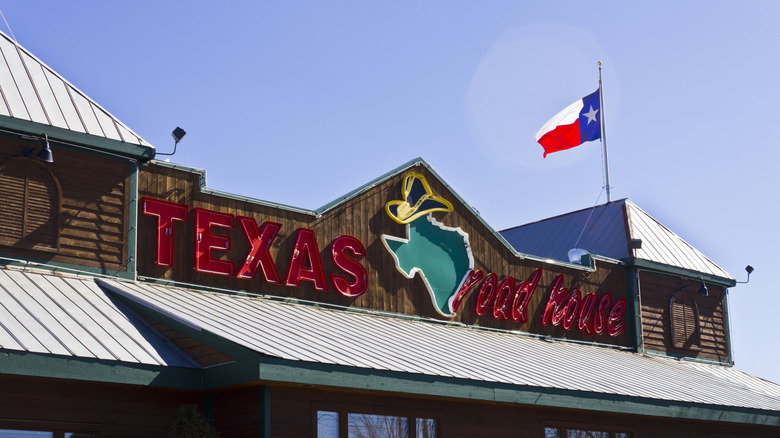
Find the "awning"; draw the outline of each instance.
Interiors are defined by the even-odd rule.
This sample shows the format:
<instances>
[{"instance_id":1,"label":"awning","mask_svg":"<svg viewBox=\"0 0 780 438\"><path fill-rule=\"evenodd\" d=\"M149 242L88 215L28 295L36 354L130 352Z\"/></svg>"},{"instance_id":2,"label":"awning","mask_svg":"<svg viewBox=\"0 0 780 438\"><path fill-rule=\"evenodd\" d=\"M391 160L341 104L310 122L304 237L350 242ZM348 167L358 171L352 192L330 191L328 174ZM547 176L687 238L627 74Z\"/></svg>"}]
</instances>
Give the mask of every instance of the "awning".
<instances>
[{"instance_id":1,"label":"awning","mask_svg":"<svg viewBox=\"0 0 780 438\"><path fill-rule=\"evenodd\" d=\"M535 400L548 405L560 404L564 407L611 410L649 415L664 415L717 420L780 424L780 386L750 375L732 367L637 354L631 351L592 345L532 337L527 335L378 313L234 294L191 290L149 283L98 280L99 284L127 300L200 331L211 333L274 360L265 362L301 370L298 377L285 377L286 381L309 382L307 374L340 375L344 385L350 387L350 374L358 381L363 376L385 380L382 387L391 391L411 387L410 382L420 381L420 393L432 394L435 390L421 388L426 384L459 386L464 397L481 398L475 394L488 387L496 400L511 392L535 395L521 398L507 396L507 400ZM393 378L400 382L398 387L392 386ZM590 406L582 400L595 401Z\"/></svg>"},{"instance_id":2,"label":"awning","mask_svg":"<svg viewBox=\"0 0 780 438\"><path fill-rule=\"evenodd\" d=\"M97 285L92 277L77 278L47 273L26 272L10 269L0 269L0 349L7 352L18 352L159 366L197 368L197 364L147 323L120 303L112 299Z\"/></svg>"}]
</instances>

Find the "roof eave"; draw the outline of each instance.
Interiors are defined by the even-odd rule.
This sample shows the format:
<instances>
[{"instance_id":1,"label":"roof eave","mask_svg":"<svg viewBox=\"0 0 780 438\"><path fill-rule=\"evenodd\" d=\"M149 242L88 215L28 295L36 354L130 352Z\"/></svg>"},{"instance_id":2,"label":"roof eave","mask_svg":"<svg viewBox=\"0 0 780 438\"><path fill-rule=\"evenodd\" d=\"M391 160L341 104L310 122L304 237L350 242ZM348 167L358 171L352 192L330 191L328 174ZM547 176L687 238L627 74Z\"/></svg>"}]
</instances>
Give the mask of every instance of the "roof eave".
<instances>
[{"instance_id":1,"label":"roof eave","mask_svg":"<svg viewBox=\"0 0 780 438\"><path fill-rule=\"evenodd\" d=\"M745 408L625 396L620 395L491 382L361 368L310 362L294 361L265 356L260 358L260 380L279 383L347 388L375 391L390 391L406 394L486 401L501 404L511 404L528 405L660 417L680 418L696 420L763 425L780 426L780 412L750 408Z\"/></svg>"},{"instance_id":2,"label":"roof eave","mask_svg":"<svg viewBox=\"0 0 780 438\"><path fill-rule=\"evenodd\" d=\"M11 117L0 115L0 130L17 135L26 135L39 136L45 133L51 142L60 143L66 146L74 146L112 154L141 161L147 161L154 158L154 147L140 145L74 131Z\"/></svg>"},{"instance_id":3,"label":"roof eave","mask_svg":"<svg viewBox=\"0 0 780 438\"><path fill-rule=\"evenodd\" d=\"M666 274L674 275L697 280L699 279L725 287L732 287L736 285L736 279L728 277L717 276L692 270L643 259L633 257L621 260L629 267L634 267L640 269L650 270Z\"/></svg>"}]
</instances>

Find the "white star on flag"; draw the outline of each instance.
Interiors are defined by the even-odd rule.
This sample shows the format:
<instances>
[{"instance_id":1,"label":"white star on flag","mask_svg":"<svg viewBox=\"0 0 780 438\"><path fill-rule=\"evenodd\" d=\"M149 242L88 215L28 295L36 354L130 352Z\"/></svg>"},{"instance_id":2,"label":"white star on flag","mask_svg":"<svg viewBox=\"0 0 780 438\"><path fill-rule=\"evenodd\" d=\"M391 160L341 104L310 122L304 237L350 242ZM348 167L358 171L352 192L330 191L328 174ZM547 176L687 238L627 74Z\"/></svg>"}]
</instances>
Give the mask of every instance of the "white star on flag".
<instances>
[{"instance_id":1,"label":"white star on flag","mask_svg":"<svg viewBox=\"0 0 780 438\"><path fill-rule=\"evenodd\" d=\"M594 110L592 106L589 107L589 112L585 113L582 114L587 117L587 123L588 125L591 121L596 122L596 115L599 110L597 109Z\"/></svg>"}]
</instances>

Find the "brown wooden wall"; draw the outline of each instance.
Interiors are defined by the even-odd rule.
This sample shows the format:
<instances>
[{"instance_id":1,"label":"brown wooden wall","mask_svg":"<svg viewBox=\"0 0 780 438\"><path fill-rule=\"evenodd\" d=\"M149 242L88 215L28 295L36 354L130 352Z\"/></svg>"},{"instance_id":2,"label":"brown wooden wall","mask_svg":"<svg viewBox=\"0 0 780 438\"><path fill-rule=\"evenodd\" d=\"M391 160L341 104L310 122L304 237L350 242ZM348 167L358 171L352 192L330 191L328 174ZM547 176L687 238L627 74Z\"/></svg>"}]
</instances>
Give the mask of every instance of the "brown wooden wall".
<instances>
[{"instance_id":1,"label":"brown wooden wall","mask_svg":"<svg viewBox=\"0 0 780 438\"><path fill-rule=\"evenodd\" d=\"M23 160L35 161L35 169L46 169L56 178L61 188L62 196L58 222L59 244L57 249L42 250L7 240L0 241L0 254L28 259L72 264L104 269L108 271L126 271L128 245L125 225L128 221L129 179L131 169L129 161L106 158L59 148L53 145L54 163L45 163L33 158L20 158L25 147L35 146L35 142L0 137L0 168L17 165ZM8 193L5 199L0 199L0 210L9 208ZM14 226L11 222L4 222L1 226Z\"/></svg>"},{"instance_id":2,"label":"brown wooden wall","mask_svg":"<svg viewBox=\"0 0 780 438\"><path fill-rule=\"evenodd\" d=\"M639 282L641 303L642 335L644 346L647 349L677 354L722 360L729 360L729 351L724 308L724 289L708 283L709 296L705 297L696 293L702 284L698 281L685 280L677 277L641 271L639 275ZM675 348L672 340L670 303L673 295L681 285L685 285L685 291L696 303L699 315L699 333L701 348Z\"/></svg>"},{"instance_id":3,"label":"brown wooden wall","mask_svg":"<svg viewBox=\"0 0 780 438\"><path fill-rule=\"evenodd\" d=\"M170 268L155 264L157 217L139 214L138 272L144 276L280 296L290 296L302 299L410 314L438 317L420 275L408 280L397 271L393 257L386 249L381 239L382 234L405 237L406 227L393 221L385 212L384 207L388 201L402 198L401 187L404 172L358 195L319 217L288 210L202 193L200 189L200 174L153 164L141 166L139 190L141 196L188 205L190 210L188 223L176 222L174 231L175 245L174 266ZM358 298L346 298L331 288L326 292L317 291L306 281L296 288L264 283L260 274L252 280L195 272L194 267L194 211L196 207L255 218L259 226L266 220L281 223L282 227L270 251L283 280L292 249L296 230L301 227L315 230L326 274L337 272L330 260L330 242L339 235L350 235L359 239L366 248L367 256L362 261L367 270L369 281L368 291ZM425 168L418 165L413 170L424 174L434 192L454 203L455 211L448 213L435 213L435 218L449 227L459 227L468 234L475 261L475 268L498 274L499 280L505 276L513 276L518 282L528 279L537 267L543 269L543 277L530 304L529 322L520 326L517 322L495 319L490 312L479 317L474 311L478 285L462 304L458 314L453 320L473 324L630 346L629 334L630 314L623 317L628 328L615 338L606 335L588 336L576 329L566 332L560 327L543 327L540 322L549 289L556 275L564 274L566 287L588 293L611 294L615 301L625 296L625 271L623 266L598 261L598 270L591 274L578 270L518 258L458 201L456 197ZM217 233L231 238L232 250L228 253L214 252L224 260L234 261L238 267L250 249L237 223L233 230L218 229Z\"/></svg>"},{"instance_id":4,"label":"brown wooden wall","mask_svg":"<svg viewBox=\"0 0 780 438\"><path fill-rule=\"evenodd\" d=\"M176 419L176 412L181 404L203 404L203 395L192 392L160 389L138 386L122 385L0 375L0 429L10 429L97 433L99 438L167 437Z\"/></svg>"},{"instance_id":5,"label":"brown wooden wall","mask_svg":"<svg viewBox=\"0 0 780 438\"><path fill-rule=\"evenodd\" d=\"M760 438L777 436L777 428L631 415L623 415L575 410L446 399L407 397L400 394L332 391L323 389L270 386L271 435L275 438L314 437L317 410L340 410L385 415L405 415L437 419L440 438L493 437L517 437L540 438L545 426L562 426L632 432L635 438L693 438L750 436ZM213 394L136 386L0 375L0 429L9 429L96 433L99 438L167 437L176 418L176 411L181 404L198 404L203 413L205 398L211 394L215 427L223 438L242 438L260 436L263 413L260 387L252 386L217 391Z\"/></svg>"},{"instance_id":6,"label":"brown wooden wall","mask_svg":"<svg viewBox=\"0 0 780 438\"><path fill-rule=\"evenodd\" d=\"M413 416L437 419L439 426L439 437L454 438L489 437L493 438L510 437L538 438L543 436L544 428L557 426L589 428L593 430L620 431L631 432L635 438L709 438L714 433L735 437L741 436L762 437L777 436L777 428L770 428L644 416L590 412L582 410L558 409L532 406L436 399L410 398L381 394L350 393L300 388L272 387L271 392L271 437L284 438L314 436L317 410L340 410L387 415ZM222 434L223 438L239 435Z\"/></svg>"}]
</instances>

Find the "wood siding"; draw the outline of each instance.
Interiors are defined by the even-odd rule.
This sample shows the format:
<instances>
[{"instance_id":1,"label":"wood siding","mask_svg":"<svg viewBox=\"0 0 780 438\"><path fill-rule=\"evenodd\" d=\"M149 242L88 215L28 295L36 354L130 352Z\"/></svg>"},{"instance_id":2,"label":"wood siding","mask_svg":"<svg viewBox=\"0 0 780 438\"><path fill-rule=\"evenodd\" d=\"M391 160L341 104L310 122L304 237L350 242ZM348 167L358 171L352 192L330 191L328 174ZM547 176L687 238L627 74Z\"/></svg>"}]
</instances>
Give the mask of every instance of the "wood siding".
<instances>
[{"instance_id":1,"label":"wood siding","mask_svg":"<svg viewBox=\"0 0 780 438\"><path fill-rule=\"evenodd\" d=\"M0 375L0 386L3 395L0 399L0 429L10 429L97 433L99 438L167 437L176 418L176 412L181 404L199 403L203 402L203 395L192 392L161 389L137 386L96 383Z\"/></svg>"},{"instance_id":2,"label":"wood siding","mask_svg":"<svg viewBox=\"0 0 780 438\"><path fill-rule=\"evenodd\" d=\"M642 340L646 349L675 354L715 359L726 361L730 359L724 311L724 291L722 287L708 284L709 296L706 297L697 293L702 282L681 279L677 277L642 271L639 276L642 326ZM682 284L686 287L682 293L687 293L687 298L694 300L698 314L698 333L699 349L696 342L689 342L686 348L676 348L673 342L671 328L672 321L671 302L673 296Z\"/></svg>"},{"instance_id":3,"label":"wood siding","mask_svg":"<svg viewBox=\"0 0 780 438\"><path fill-rule=\"evenodd\" d=\"M580 427L592 430L623 431L631 432L635 438L697 438L743 436L766 438L777 436L778 428L633 415L624 415L523 405L475 402L453 399L405 397L401 394L333 391L320 389L273 386L270 391L271 436L275 438L298 438L316 436L316 410L339 410L353 412L433 418L437 421L438 438L506 437L539 438L546 426ZM99 438L167 438L176 419L176 412L181 404L198 404L203 413L207 404L213 412L215 427L223 438L260 437L263 418L263 395L259 386L249 386L212 392L186 391L135 386L0 375L3 396L0 400L0 429L9 429L96 433Z\"/></svg>"},{"instance_id":4,"label":"wood siding","mask_svg":"<svg viewBox=\"0 0 780 438\"><path fill-rule=\"evenodd\" d=\"M352 393L300 388L272 387L271 392L271 437L284 438L316 436L316 410L342 410L354 412L433 418L438 421L438 437L455 438L489 437L538 438L543 436L544 427L569 427L596 430L632 432L635 438L661 437L666 438L707 438L714 432L739 436L764 437L776 436L776 428L770 428L665 418L633 415L620 415L579 410L549 408L534 406L497 403L479 403L442 399L409 398L388 394ZM223 438L239 435L222 434Z\"/></svg>"},{"instance_id":5,"label":"wood siding","mask_svg":"<svg viewBox=\"0 0 780 438\"><path fill-rule=\"evenodd\" d=\"M20 240L0 239L0 252L10 256L39 261L47 261L86 266L110 271L126 271L126 264L128 247L127 234L130 165L128 161L106 158L59 148L53 146L54 163L35 162L31 167L44 169L51 173L61 188L61 198L57 222L58 245L34 246L26 245ZM35 143L0 137L0 166L19 160L25 147L29 147ZM50 203L50 191L33 196L38 204ZM5 207L13 193L0 193L3 198L0 202ZM43 221L49 225L53 221Z\"/></svg>"},{"instance_id":6,"label":"wood siding","mask_svg":"<svg viewBox=\"0 0 780 438\"><path fill-rule=\"evenodd\" d=\"M393 221L383 209L388 201L401 198L401 184L405 171L363 192L317 217L295 211L200 192L200 174L149 163L141 167L139 190L141 196L183 204L190 208L189 221L174 224L174 263L172 267L158 266L155 261L156 248L157 216L139 214L138 272L143 276L229 289L408 314L443 318L438 315L420 275L408 280L397 270L394 259L382 243L381 234L405 237L406 227ZM330 259L330 243L339 235L355 236L365 247L367 255L361 261L367 270L369 288L366 293L356 298L341 296L330 284L327 292L315 290L308 281L296 287L265 283L260 274L251 280L198 272L194 270L194 208L201 208L255 219L260 227L266 220L283 224L270 250L283 282L298 228L314 229L326 275L340 272ZM475 313L478 284L467 297L453 321L504 329L519 330L561 337L591 340L609 344L630 345L628 328L615 338L608 335L588 336L576 329L565 331L560 327L542 326L541 319L551 284L559 273L565 276L564 286L572 290L579 289L584 293L611 294L615 302L625 296L625 271L622 266L599 261L594 273L518 258L433 175L420 165L413 170L424 174L433 191L454 204L454 212L433 214L436 219L449 227L459 227L468 234L476 269L497 273L499 280L510 275L519 282L529 279L535 269L541 268L544 274L530 302L528 320L525 324L494 318L491 311L481 316ZM214 251L214 256L240 265L250 249L237 223L232 230L219 229L216 233L231 238L230 252ZM621 319L629 326L630 314Z\"/></svg>"}]
</instances>

